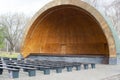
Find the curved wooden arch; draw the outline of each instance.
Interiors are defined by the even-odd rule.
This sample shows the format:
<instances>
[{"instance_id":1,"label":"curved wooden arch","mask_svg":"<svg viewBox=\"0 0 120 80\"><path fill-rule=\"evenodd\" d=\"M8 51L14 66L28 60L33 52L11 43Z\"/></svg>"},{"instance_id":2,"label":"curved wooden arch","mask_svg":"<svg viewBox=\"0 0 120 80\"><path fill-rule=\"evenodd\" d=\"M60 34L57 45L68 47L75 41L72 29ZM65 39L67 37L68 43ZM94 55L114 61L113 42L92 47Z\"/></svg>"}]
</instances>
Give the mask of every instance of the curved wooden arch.
<instances>
[{"instance_id":1,"label":"curved wooden arch","mask_svg":"<svg viewBox=\"0 0 120 80\"><path fill-rule=\"evenodd\" d=\"M32 19L30 23L29 23L27 28L25 34L23 41L22 47L21 51L24 57L26 57L31 54L29 53L33 51L30 50L32 49L27 46L26 48L26 45L30 44L25 42L29 42L30 40L30 36L32 36L28 34L32 34L30 33L34 31L32 30L36 27L33 25L36 25L42 21L42 19L44 19L47 15L42 14L49 9L57 6L66 5L71 5L76 6L80 8L81 8L91 14L88 14L92 16L96 19L101 28L104 33L105 37L106 37L109 50L109 57L116 57L116 51L114 39L111 31L108 24L107 23L102 15L94 8L88 4L84 2L79 0L74 0L76 1L72 0L55 0L51 2L46 5L38 11ZM38 20L41 18L41 21Z\"/></svg>"}]
</instances>

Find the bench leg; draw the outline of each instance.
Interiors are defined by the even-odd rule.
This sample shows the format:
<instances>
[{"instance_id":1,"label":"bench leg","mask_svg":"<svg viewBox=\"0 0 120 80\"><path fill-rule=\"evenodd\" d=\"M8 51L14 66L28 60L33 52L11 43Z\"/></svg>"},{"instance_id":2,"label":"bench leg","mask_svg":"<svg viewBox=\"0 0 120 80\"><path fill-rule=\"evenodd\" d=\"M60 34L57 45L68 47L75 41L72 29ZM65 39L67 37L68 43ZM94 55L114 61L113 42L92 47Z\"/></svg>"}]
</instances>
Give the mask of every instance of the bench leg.
<instances>
[{"instance_id":1,"label":"bench leg","mask_svg":"<svg viewBox=\"0 0 120 80\"><path fill-rule=\"evenodd\" d=\"M28 74L31 78L31 76L35 76L36 74L36 70L28 70Z\"/></svg>"},{"instance_id":2,"label":"bench leg","mask_svg":"<svg viewBox=\"0 0 120 80\"><path fill-rule=\"evenodd\" d=\"M75 66L77 71L81 70L81 66Z\"/></svg>"},{"instance_id":3,"label":"bench leg","mask_svg":"<svg viewBox=\"0 0 120 80\"><path fill-rule=\"evenodd\" d=\"M9 72L10 78L18 78L19 76L19 71L12 71L10 70Z\"/></svg>"},{"instance_id":4,"label":"bench leg","mask_svg":"<svg viewBox=\"0 0 120 80\"><path fill-rule=\"evenodd\" d=\"M88 64L84 64L84 69L88 69Z\"/></svg>"},{"instance_id":5,"label":"bench leg","mask_svg":"<svg viewBox=\"0 0 120 80\"><path fill-rule=\"evenodd\" d=\"M3 69L0 69L0 75L2 75L3 71Z\"/></svg>"},{"instance_id":6,"label":"bench leg","mask_svg":"<svg viewBox=\"0 0 120 80\"><path fill-rule=\"evenodd\" d=\"M56 73L62 73L62 68L57 68L56 71Z\"/></svg>"},{"instance_id":7,"label":"bench leg","mask_svg":"<svg viewBox=\"0 0 120 80\"><path fill-rule=\"evenodd\" d=\"M91 68L94 69L95 68L95 64L91 64Z\"/></svg>"},{"instance_id":8,"label":"bench leg","mask_svg":"<svg viewBox=\"0 0 120 80\"><path fill-rule=\"evenodd\" d=\"M67 71L70 72L72 71L72 67L68 66L70 67L67 67Z\"/></svg>"},{"instance_id":9,"label":"bench leg","mask_svg":"<svg viewBox=\"0 0 120 80\"><path fill-rule=\"evenodd\" d=\"M44 74L46 75L50 74L50 69L44 69Z\"/></svg>"}]
</instances>

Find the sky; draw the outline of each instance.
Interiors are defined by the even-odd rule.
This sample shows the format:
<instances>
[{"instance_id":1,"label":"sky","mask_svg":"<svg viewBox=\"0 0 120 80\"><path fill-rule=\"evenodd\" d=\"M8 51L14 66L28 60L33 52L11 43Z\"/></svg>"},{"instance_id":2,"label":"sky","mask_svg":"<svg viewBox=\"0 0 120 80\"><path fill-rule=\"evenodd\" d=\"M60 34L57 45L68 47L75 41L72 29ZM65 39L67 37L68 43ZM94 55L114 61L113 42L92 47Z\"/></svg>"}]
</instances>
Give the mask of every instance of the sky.
<instances>
[{"instance_id":1,"label":"sky","mask_svg":"<svg viewBox=\"0 0 120 80\"><path fill-rule=\"evenodd\" d=\"M39 9L49 2L53 0L0 0L0 14L11 13L15 13L15 12L19 13L20 12L28 15L32 15L36 13Z\"/></svg>"},{"instance_id":2,"label":"sky","mask_svg":"<svg viewBox=\"0 0 120 80\"><path fill-rule=\"evenodd\" d=\"M19 12L29 15L33 15L42 7L49 2L53 0L0 0L0 14L11 13L16 13L14 12L21 13ZM99 1L104 1L104 3L109 4L107 3L111 3L109 2L114 0L101 0ZM85 0L88 1L90 0Z\"/></svg>"}]
</instances>

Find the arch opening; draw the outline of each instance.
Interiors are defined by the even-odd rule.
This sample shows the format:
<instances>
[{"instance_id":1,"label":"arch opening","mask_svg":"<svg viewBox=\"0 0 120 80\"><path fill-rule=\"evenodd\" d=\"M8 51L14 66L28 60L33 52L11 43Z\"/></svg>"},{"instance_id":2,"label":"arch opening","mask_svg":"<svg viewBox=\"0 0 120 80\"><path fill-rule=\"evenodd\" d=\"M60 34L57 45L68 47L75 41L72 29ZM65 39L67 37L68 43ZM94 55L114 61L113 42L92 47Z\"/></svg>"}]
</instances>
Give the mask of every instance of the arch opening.
<instances>
[{"instance_id":1,"label":"arch opening","mask_svg":"<svg viewBox=\"0 0 120 80\"><path fill-rule=\"evenodd\" d=\"M91 16L91 14L79 7L71 5L59 5L61 6L56 6L51 8L47 10L39 16L34 24L35 25L30 31L29 36L31 40L30 42L29 40L30 47L32 48L31 53L37 53L47 55L97 55L108 56L109 54L109 50L107 41L105 36L99 24L93 16Z\"/></svg>"},{"instance_id":2,"label":"arch opening","mask_svg":"<svg viewBox=\"0 0 120 80\"><path fill-rule=\"evenodd\" d=\"M53 0L53 1L49 3L38 11L32 19L30 23L29 23L25 33L21 50L22 54L24 57L35 56L35 58L39 56L37 55L47 55L51 56L51 55L55 56L57 55L58 57L63 56L63 57L68 56L68 57L79 56L79 59L75 60L78 61L82 61L82 59L80 59L80 56L85 55L89 58L84 58L89 62L94 61L98 63L106 63L114 64L116 61L116 47L114 37L112 32L113 32L110 28L110 26L105 19L98 11L88 4L82 1L78 0L74 1L75 0ZM90 56L92 56L91 59L90 58ZM68 59L69 60L73 58ZM102 56L104 57L99 57Z\"/></svg>"}]
</instances>

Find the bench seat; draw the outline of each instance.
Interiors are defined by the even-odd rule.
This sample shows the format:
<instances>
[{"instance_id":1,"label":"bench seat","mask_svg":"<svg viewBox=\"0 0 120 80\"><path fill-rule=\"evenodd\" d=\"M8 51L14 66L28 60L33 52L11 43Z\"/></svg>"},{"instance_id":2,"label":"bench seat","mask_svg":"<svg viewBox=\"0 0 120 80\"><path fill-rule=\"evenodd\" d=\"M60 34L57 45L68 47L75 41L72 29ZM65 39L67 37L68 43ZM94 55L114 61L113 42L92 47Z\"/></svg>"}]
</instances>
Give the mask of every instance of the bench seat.
<instances>
[{"instance_id":1,"label":"bench seat","mask_svg":"<svg viewBox=\"0 0 120 80\"><path fill-rule=\"evenodd\" d=\"M8 70L10 78L18 78L19 76L19 69L16 69L4 67L0 67L0 75L2 75L3 71L3 69Z\"/></svg>"}]
</instances>

